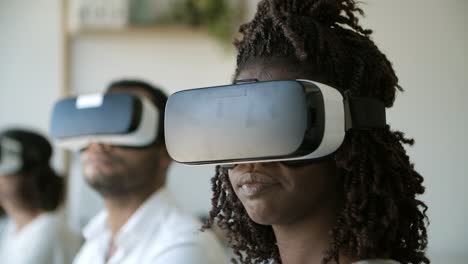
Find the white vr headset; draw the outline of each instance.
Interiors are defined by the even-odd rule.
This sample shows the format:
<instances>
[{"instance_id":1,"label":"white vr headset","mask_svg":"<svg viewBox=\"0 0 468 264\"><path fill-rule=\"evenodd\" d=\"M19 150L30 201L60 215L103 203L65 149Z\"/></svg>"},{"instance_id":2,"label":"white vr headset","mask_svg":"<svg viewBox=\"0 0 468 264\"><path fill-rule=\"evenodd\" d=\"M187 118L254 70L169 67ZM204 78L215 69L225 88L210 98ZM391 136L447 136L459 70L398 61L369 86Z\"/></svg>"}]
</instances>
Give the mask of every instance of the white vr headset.
<instances>
[{"instance_id":1,"label":"white vr headset","mask_svg":"<svg viewBox=\"0 0 468 264\"><path fill-rule=\"evenodd\" d=\"M0 175L10 175L18 172L22 169L23 165L22 153L23 151L21 143L11 138L3 136L5 137L0 138Z\"/></svg>"},{"instance_id":2,"label":"white vr headset","mask_svg":"<svg viewBox=\"0 0 468 264\"><path fill-rule=\"evenodd\" d=\"M282 161L292 163L300 161L322 158L334 153L341 145L348 129L362 129L386 127L385 105L380 101L373 98L349 96L349 93L342 94L339 90L321 83L308 80L285 80L260 82L255 80L231 85L195 89L178 92L169 97L165 113L165 125L166 145L169 153L174 160L181 163L192 165L212 164L233 165L241 163Z\"/></svg>"},{"instance_id":3,"label":"white vr headset","mask_svg":"<svg viewBox=\"0 0 468 264\"><path fill-rule=\"evenodd\" d=\"M152 144L156 141L159 121L159 112L155 105L146 98L136 96L126 93L110 93L106 94L92 94L69 98L58 101L55 105L53 110L50 128L50 133L60 147L72 150L80 150L85 148L91 143L99 143L129 147L146 147Z\"/></svg>"}]
</instances>

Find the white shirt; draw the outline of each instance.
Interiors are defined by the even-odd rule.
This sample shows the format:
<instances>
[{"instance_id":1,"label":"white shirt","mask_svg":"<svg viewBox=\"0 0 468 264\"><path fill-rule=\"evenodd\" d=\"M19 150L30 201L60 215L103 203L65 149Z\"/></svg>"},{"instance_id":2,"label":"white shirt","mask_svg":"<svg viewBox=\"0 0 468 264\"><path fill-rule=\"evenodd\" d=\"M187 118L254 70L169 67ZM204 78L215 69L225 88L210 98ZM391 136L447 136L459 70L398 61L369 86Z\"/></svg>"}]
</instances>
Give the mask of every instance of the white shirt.
<instances>
[{"instance_id":1,"label":"white shirt","mask_svg":"<svg viewBox=\"0 0 468 264\"><path fill-rule=\"evenodd\" d=\"M63 217L60 213L43 213L37 217L30 223L25 226L17 233L15 225L12 221L8 222L0 240L0 263L5 264L70 264L79 248L81 241L80 236L74 233L67 227Z\"/></svg>"},{"instance_id":2,"label":"white shirt","mask_svg":"<svg viewBox=\"0 0 468 264\"><path fill-rule=\"evenodd\" d=\"M210 231L200 232L201 223L179 209L172 200L167 190L161 189L146 200L144 204L135 212L117 234L114 243L116 249L112 257L108 260L108 264L185 264L218 264L229 263L221 246ZM75 260L73 264L103 264L110 246L111 233L107 225L107 212L101 212L85 227L84 234L86 241Z\"/></svg>"}]
</instances>

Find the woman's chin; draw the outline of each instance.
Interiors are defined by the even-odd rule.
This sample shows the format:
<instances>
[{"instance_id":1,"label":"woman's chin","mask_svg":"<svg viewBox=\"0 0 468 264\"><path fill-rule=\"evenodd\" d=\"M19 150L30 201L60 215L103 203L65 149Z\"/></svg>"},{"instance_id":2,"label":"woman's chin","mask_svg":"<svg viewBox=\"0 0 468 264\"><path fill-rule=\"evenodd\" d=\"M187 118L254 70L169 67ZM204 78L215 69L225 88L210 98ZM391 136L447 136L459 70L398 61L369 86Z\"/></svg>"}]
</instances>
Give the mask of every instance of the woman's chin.
<instances>
[{"instance_id":1,"label":"woman's chin","mask_svg":"<svg viewBox=\"0 0 468 264\"><path fill-rule=\"evenodd\" d=\"M279 214L278 216L279 211L273 206L267 204L260 201L249 201L247 205L246 203L244 206L251 220L258 224L263 225L270 225L274 224L279 220L280 216Z\"/></svg>"}]
</instances>

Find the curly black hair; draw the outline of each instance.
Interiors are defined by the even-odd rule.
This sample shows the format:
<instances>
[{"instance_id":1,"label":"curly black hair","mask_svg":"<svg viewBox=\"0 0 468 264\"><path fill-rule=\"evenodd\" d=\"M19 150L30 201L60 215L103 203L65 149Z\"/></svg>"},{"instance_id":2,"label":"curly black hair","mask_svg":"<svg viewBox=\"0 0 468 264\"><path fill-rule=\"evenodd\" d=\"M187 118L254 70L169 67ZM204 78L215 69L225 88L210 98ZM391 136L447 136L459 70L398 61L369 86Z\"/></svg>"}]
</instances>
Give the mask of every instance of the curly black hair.
<instances>
[{"instance_id":1,"label":"curly black hair","mask_svg":"<svg viewBox=\"0 0 468 264\"><path fill-rule=\"evenodd\" d=\"M331 243L322 263L339 262L339 255L343 253L361 259L389 257L402 263L431 263L425 254L427 243L427 205L415 197L424 193L423 178L414 168L403 146L415 144L412 139L407 139L402 132L393 131L388 126L384 128L348 131L343 144L334 155L343 196L343 204L331 233ZM264 0L259 3L257 12L253 20L239 27L241 37L234 42L238 51L236 77L244 67L269 59L280 59L296 72L309 76L319 76L323 82L343 91L349 90L352 95L373 97L382 101L388 109L393 105L397 90L402 91L392 65L371 39L372 30L364 29L359 23L358 15L365 15L354 0ZM227 170L218 166L212 181L212 209L204 229L216 224L227 232L228 240L241 263L263 263L269 260L281 261L272 227L257 224L251 220L237 197L229 180Z\"/></svg>"}]
</instances>

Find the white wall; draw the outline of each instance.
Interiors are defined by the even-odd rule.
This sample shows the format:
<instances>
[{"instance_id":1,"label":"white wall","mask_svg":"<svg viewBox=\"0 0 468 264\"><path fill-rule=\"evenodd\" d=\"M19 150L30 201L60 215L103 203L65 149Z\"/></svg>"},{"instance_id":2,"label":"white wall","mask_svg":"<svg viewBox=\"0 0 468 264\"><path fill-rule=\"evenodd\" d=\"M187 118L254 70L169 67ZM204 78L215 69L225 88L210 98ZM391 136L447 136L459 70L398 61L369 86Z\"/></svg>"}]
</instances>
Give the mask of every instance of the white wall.
<instances>
[{"instance_id":1,"label":"white wall","mask_svg":"<svg viewBox=\"0 0 468 264\"><path fill-rule=\"evenodd\" d=\"M394 109L389 114L389 119L393 128L406 132L408 136L416 138L416 145L408 151L417 169L425 178L426 194L422 197L429 207L428 213L431 221L429 228L429 252L435 263L468 263L468 231L465 224L468 217L468 197L466 193L468 165L465 151L468 147L468 118L468 107L466 103L468 76L468 37L466 12L468 8L468 2L463 0L440 1L436 0L424 1L407 1L403 0L383 1L371 0L364 7L367 11L366 25L375 30L374 38L377 44L388 56L393 63L405 92L398 95Z\"/></svg>"},{"instance_id":2,"label":"white wall","mask_svg":"<svg viewBox=\"0 0 468 264\"><path fill-rule=\"evenodd\" d=\"M26 127L38 130L43 133L47 132L48 128L50 112L54 102L60 95L62 70L61 60L62 56L60 28L60 0L37 0L33 1L19 0L0 0L0 130L12 126ZM56 158L56 164L60 165Z\"/></svg>"}]
</instances>

